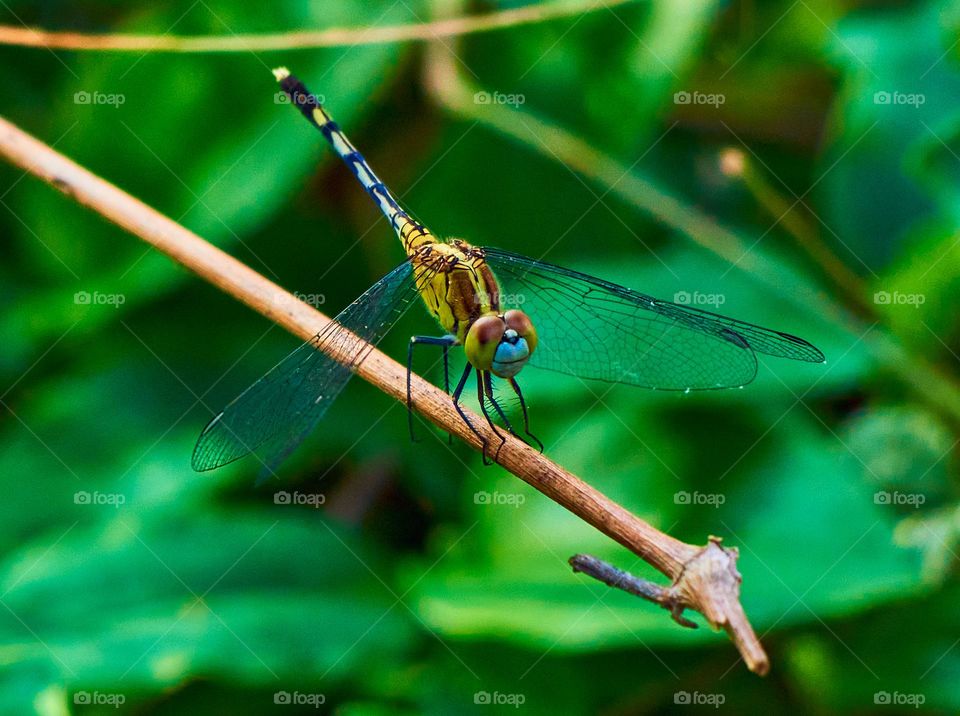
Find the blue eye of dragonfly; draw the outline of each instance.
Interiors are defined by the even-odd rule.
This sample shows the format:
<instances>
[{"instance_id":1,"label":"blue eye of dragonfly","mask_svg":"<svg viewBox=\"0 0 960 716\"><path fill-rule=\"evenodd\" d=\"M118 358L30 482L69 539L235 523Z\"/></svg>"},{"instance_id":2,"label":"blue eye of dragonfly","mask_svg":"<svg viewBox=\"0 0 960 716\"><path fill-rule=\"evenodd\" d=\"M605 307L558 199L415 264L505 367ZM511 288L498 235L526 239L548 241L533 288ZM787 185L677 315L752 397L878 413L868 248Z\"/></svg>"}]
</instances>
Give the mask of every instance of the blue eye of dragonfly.
<instances>
[{"instance_id":1,"label":"blue eye of dragonfly","mask_svg":"<svg viewBox=\"0 0 960 716\"><path fill-rule=\"evenodd\" d=\"M412 336L408 356L408 367L416 344L442 346L445 369L448 349L462 345L467 362L450 399L462 418L483 444L483 458L487 460L487 442L459 406L470 372L476 372L478 402L489 427L496 433L489 404L510 433L517 436L493 389L493 376L505 380L518 399L525 434L542 449L542 444L530 433L527 407L515 376L526 364L587 379L684 392L743 386L753 380L758 368L757 354L813 363L824 362L824 355L807 341L792 335L683 305L660 300L591 276L492 247L477 247L458 239L442 241L400 204L316 98L283 67L274 73L291 102L323 135L387 218L403 246L407 259L336 316L314 339L302 345L224 409L205 427L194 449L192 467L201 471L215 468L254 452L269 471L315 427L374 345L418 298L442 327L444 336ZM525 307L503 311L500 296L510 296ZM412 405L408 382L408 406Z\"/></svg>"}]
</instances>

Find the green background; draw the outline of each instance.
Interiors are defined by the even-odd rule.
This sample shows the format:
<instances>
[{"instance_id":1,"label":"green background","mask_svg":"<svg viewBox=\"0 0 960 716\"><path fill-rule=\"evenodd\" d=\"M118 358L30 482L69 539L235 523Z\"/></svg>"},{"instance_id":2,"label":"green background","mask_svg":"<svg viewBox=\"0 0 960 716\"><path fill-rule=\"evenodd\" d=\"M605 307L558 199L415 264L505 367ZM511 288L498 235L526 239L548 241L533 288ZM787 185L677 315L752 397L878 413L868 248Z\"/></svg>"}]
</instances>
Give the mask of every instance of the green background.
<instances>
[{"instance_id":1,"label":"green background","mask_svg":"<svg viewBox=\"0 0 960 716\"><path fill-rule=\"evenodd\" d=\"M113 705L81 702L122 697L121 713L313 713L312 706L274 705L276 693L323 694L322 710L346 714L471 713L617 714L686 711L682 696L723 702L722 711L885 712L912 710L904 698L947 713L960 710L960 591L954 575L960 519L957 490L960 214L959 6L955 3L685 2L634 3L444 43L434 56L418 43L221 54L105 53L2 47L0 114L290 289L323 296L322 310L335 313L401 260L400 246L352 177L307 124L275 99L270 67L286 63L318 94L378 172L434 231L539 257L673 300L679 291L722 297L721 312L806 337L828 355L825 366L763 360L757 381L746 389L687 396L607 386L530 370L521 375L535 426L551 457L662 530L698 545L713 533L740 550L744 606L773 661L766 680L749 673L725 635L681 629L661 609L571 573L566 558L585 551L662 583L654 570L506 472L421 424L422 443L408 441L404 408L360 381L353 381L309 440L264 486L246 461L200 476L188 468L193 442L207 419L297 344L294 339L124 232L9 165L0 166L0 475L0 712L117 713ZM427 0L252 3L186 0L158 6L89 2L4 3L2 23L90 31L217 35L420 22L438 13ZM521 106L471 104L456 112L422 82L429 63L453 62L468 90L523 95ZM588 144L632 173L622 181L600 180L569 169L546 125ZM409 333L436 331L422 311L383 341L385 351L401 358ZM322 509L274 503L278 490L324 496ZM721 94L723 104L677 103L676 92ZM122 95L122 105L76 102L77 92ZM716 253L736 235L745 249L734 263ZM477 704L484 692L524 703L518 708ZM78 301L77 292L122 297L122 305ZM912 104L884 103L877 93L922 96ZM683 505L680 491L723 504ZM907 303L877 303L877 292L909 297ZM836 281L822 268L833 260L847 267ZM520 5L470 4L466 13ZM482 492L499 493L502 504L482 504Z\"/></svg>"}]
</instances>

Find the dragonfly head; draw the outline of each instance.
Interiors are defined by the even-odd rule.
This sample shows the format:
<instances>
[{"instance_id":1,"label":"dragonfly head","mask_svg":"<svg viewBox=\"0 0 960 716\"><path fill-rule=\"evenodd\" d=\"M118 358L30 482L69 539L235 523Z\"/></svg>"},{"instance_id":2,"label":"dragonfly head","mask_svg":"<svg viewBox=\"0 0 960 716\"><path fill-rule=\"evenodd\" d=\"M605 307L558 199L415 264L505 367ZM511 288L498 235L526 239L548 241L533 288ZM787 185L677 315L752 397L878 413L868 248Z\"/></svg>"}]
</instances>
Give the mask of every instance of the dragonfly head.
<instances>
[{"instance_id":1,"label":"dragonfly head","mask_svg":"<svg viewBox=\"0 0 960 716\"><path fill-rule=\"evenodd\" d=\"M503 314L491 314L477 319L471 326L467 334L464 344L467 359L478 371L488 371L501 378L512 378L522 369L537 346L537 335L532 323L528 316L520 310L510 310Z\"/></svg>"}]
</instances>

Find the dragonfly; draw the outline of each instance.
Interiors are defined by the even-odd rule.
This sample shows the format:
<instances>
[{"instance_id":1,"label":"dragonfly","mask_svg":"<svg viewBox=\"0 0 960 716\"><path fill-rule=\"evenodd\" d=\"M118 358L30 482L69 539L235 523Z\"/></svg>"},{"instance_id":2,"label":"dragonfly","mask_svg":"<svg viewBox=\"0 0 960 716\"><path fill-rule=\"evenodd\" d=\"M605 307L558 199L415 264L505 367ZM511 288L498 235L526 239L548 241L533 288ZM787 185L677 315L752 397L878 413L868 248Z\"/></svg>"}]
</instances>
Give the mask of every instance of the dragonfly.
<instances>
[{"instance_id":1,"label":"dragonfly","mask_svg":"<svg viewBox=\"0 0 960 716\"><path fill-rule=\"evenodd\" d=\"M315 427L365 358L409 308L421 301L443 330L440 336L417 335L410 338L407 354L407 399L412 431L410 381L415 347L432 346L442 349L446 390L461 418L481 442L484 463L488 461L488 442L462 407L461 398L473 373L482 414L493 434L500 436L491 407L508 432L518 437L494 389L494 381L503 381L516 396L522 413L524 435L542 451L544 445L531 433L528 408L516 376L528 365L592 380L664 390L690 391L742 387L756 378L759 354L812 363L825 362L822 352L802 338L678 303L661 300L599 278L497 248L475 246L460 238L440 239L403 207L337 125L318 98L284 67L273 72L289 102L318 129L386 217L402 244L406 259L342 311L316 337L297 348L215 416L201 432L191 459L195 471L215 469L254 452L271 469L292 451ZM461 346L467 362L455 387L450 392L448 353Z\"/></svg>"}]
</instances>

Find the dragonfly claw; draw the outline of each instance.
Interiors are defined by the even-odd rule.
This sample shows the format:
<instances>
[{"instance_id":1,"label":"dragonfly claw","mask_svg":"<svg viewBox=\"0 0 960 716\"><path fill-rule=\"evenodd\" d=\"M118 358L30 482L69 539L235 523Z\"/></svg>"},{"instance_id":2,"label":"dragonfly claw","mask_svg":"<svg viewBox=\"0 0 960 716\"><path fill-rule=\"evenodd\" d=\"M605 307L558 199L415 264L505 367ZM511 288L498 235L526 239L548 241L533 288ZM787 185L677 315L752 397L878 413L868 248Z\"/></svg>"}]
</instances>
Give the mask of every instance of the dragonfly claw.
<instances>
[{"instance_id":1,"label":"dragonfly claw","mask_svg":"<svg viewBox=\"0 0 960 716\"><path fill-rule=\"evenodd\" d=\"M544 445L540 439L536 436L528 431L527 430L526 434L533 442L541 455L546 451ZM531 447L535 447L532 444ZM527 444L530 445L529 441Z\"/></svg>"}]
</instances>

